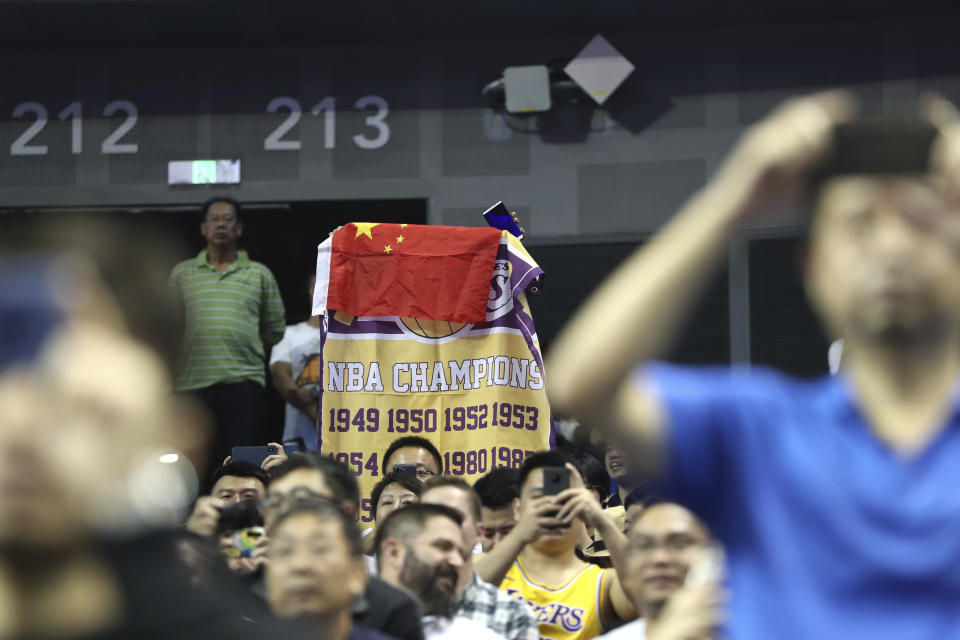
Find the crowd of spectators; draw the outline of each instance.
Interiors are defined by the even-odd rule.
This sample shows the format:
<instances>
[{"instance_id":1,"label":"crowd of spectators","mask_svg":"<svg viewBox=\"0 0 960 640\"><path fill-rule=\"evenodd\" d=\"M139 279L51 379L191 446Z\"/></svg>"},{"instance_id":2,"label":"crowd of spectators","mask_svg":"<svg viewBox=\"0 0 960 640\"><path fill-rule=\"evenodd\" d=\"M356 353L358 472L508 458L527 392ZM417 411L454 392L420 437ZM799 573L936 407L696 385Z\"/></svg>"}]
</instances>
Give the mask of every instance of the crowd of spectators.
<instances>
[{"instance_id":1,"label":"crowd of spectators","mask_svg":"<svg viewBox=\"0 0 960 640\"><path fill-rule=\"evenodd\" d=\"M679 505L659 502L639 488L624 495L625 504L608 505L616 497L602 463L588 452L539 451L526 459L521 469L495 468L472 485L462 478L439 474L440 452L426 439L406 436L393 441L384 455L384 475L371 492L376 530L361 526L361 497L356 479L342 463L314 452L300 452L262 463L268 470L230 460L215 471L210 495L198 499L185 529L217 546L225 563L253 595L264 599L273 615L289 621L300 619L337 637L378 638L381 634L403 640L452 638L588 640L606 633L665 639L706 637L722 618L716 575L695 586L686 584L687 569L703 554L714 553L708 532L695 516ZM238 531L220 522L244 500L254 506L261 518L247 527L262 533L242 559ZM556 495L544 495L544 474L558 468L569 472L569 488ZM600 543L600 553L589 552Z\"/></svg>"},{"instance_id":2,"label":"crowd of spectators","mask_svg":"<svg viewBox=\"0 0 960 640\"><path fill-rule=\"evenodd\" d=\"M960 365L960 232L938 214L957 208L940 190L960 181L960 169L925 183L892 160L880 178L842 178L829 183L813 230L809 286L821 312L844 339L843 375L809 385L766 370L738 375L655 364L637 372L635 363L652 359L681 315L678 290L688 299L737 221L777 190L799 158L811 164L816 148L852 108L849 98L828 94L790 103L752 130L710 189L691 201L671 228L630 261L574 322L553 353L553 407L579 414L605 442L532 452L517 469L495 468L474 483L444 473L444 453L425 437L400 437L382 453L378 482L367 497L346 465L315 451L288 451L276 441L257 464L228 456L234 446L260 444L267 350L283 336L283 305L271 272L240 249L241 206L223 197L205 204L201 229L207 248L176 266L155 300L118 281L149 281L150 248L134 241L117 243L110 253L21 253L0 271L4 307L0 371L0 636L39 638L301 638L428 640L587 640L596 639L704 640L731 619L741 637L809 638L833 622L839 637L959 637L951 598L957 545L956 464L956 381ZM289 329L272 363L274 386L294 410L284 435L309 440L316 409L309 368L318 326L308 321ZM899 135L937 147L942 167L960 167L960 115L949 109ZM176 307L187 323L175 371L158 331ZM634 309L649 331L629 333L634 318L608 313L615 303ZM725 568L741 594L731 610L723 586ZM213 470L199 499L195 468ZM779 627L774 610L788 613L790 625ZM366 504L376 527L361 527ZM678 494L686 506L661 499Z\"/></svg>"},{"instance_id":3,"label":"crowd of spectators","mask_svg":"<svg viewBox=\"0 0 960 640\"><path fill-rule=\"evenodd\" d=\"M201 232L207 246L195 258L177 264L167 280L166 298L152 301L155 313L182 314L186 330L173 366L166 367L122 326L85 318L53 340L62 358L84 361L84 377L66 375L76 369L53 368L37 346L36 367L78 420L88 411L140 426L140 431L96 425L113 436L112 446L88 450L84 467L59 469L56 447L37 447L39 413L30 382L3 383L0 394L7 394L0 450L18 452L37 467L21 478L34 479L37 469L57 469L64 508L50 522L41 502L0 499L7 544L25 558L77 556L77 566L46 562L23 568L22 595L30 598L36 574L66 593L75 581L89 592L53 601L64 612L58 625L44 618L42 607L19 622L25 636L58 636L68 624L78 637L226 637L313 637L414 640L452 638L587 640L637 617L644 608L628 595L614 567L629 557L624 530L602 511L612 487L605 465L589 453L538 452L521 469L495 468L473 485L459 477L443 475L443 455L429 439L412 435L395 439L380 458L379 479L369 495L361 495L357 480L342 463L313 451L288 452L278 441L259 464L231 458L232 447L261 444L266 360L271 344L270 370L273 386L290 405L282 440L315 441L316 397L310 363L318 348L315 318L288 328L279 344L284 309L269 268L251 260L238 244L243 231L240 203L219 198L204 204ZM191 430L208 436L213 445L189 458L195 469L212 468L197 499L165 509L163 535L118 534L152 529L143 523L95 523L87 513L113 513L102 505L132 481L119 467L110 475L105 461L140 460L130 448L160 439L183 453L193 446L166 436ZM543 495L543 471L556 466L569 472L569 489L558 495ZM88 502L66 499L84 487L80 472L102 464ZM159 495L136 497L135 510L173 499ZM98 314L114 292L90 275L103 296ZM183 478L156 476L170 493ZM366 503L373 526L360 526ZM590 553L598 543L618 553ZM94 443L107 437L84 431ZM170 520L186 507L180 523Z\"/></svg>"}]
</instances>

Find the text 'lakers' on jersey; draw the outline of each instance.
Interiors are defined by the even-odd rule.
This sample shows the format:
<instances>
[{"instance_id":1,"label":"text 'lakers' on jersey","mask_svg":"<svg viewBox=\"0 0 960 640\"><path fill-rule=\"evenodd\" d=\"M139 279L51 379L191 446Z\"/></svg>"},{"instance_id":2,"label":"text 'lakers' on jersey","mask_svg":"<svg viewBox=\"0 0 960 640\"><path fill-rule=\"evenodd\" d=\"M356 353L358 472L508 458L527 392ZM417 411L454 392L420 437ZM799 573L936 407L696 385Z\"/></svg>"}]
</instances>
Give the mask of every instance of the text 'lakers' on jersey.
<instances>
[{"instance_id":1,"label":"text 'lakers' on jersey","mask_svg":"<svg viewBox=\"0 0 960 640\"><path fill-rule=\"evenodd\" d=\"M612 572L593 565L586 565L562 584L554 586L538 583L531 579L518 558L510 568L500 586L509 596L525 600L533 609L538 621L541 638L552 640L589 640L605 632L602 622L601 605L610 587Z\"/></svg>"}]
</instances>

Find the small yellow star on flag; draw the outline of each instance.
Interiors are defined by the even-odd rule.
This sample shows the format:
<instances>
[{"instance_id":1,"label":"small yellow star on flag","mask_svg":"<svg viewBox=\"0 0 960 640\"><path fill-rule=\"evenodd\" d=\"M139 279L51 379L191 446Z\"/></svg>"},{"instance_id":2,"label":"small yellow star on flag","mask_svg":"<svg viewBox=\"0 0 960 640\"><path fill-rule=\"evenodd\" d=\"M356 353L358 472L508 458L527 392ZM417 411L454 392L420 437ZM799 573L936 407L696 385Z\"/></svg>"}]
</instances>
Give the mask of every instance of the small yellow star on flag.
<instances>
[{"instance_id":1,"label":"small yellow star on flag","mask_svg":"<svg viewBox=\"0 0 960 640\"><path fill-rule=\"evenodd\" d=\"M405 238L401 235L396 238L396 241L398 244L403 242Z\"/></svg>"},{"instance_id":2,"label":"small yellow star on flag","mask_svg":"<svg viewBox=\"0 0 960 640\"><path fill-rule=\"evenodd\" d=\"M388 254L393 250L390 245L385 245L384 252Z\"/></svg>"},{"instance_id":3,"label":"small yellow star on flag","mask_svg":"<svg viewBox=\"0 0 960 640\"><path fill-rule=\"evenodd\" d=\"M373 228L379 225L379 223L354 223L357 229L355 238L359 238L362 234L371 239L373 238L371 232Z\"/></svg>"},{"instance_id":4,"label":"small yellow star on flag","mask_svg":"<svg viewBox=\"0 0 960 640\"><path fill-rule=\"evenodd\" d=\"M401 229L406 227L409 225L407 224L400 224L400 227Z\"/></svg>"}]
</instances>

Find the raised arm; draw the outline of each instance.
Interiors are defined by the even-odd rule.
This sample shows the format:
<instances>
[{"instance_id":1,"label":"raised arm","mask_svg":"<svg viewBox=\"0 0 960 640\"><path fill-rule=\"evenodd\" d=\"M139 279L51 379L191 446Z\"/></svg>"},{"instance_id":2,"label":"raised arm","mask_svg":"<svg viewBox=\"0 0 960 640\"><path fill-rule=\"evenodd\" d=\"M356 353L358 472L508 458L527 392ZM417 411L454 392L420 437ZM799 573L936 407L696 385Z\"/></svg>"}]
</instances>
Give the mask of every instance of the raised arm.
<instances>
[{"instance_id":1,"label":"raised arm","mask_svg":"<svg viewBox=\"0 0 960 640\"><path fill-rule=\"evenodd\" d=\"M830 92L786 102L764 120L750 128L710 182L694 195L655 238L626 261L585 303L555 342L545 368L552 408L562 415L575 415L590 427L605 429L640 453L639 465L650 473L658 470L664 421L661 408L650 395L637 392L630 373L639 362L663 356L692 305L724 256L729 240L745 216L761 208L776 208L797 197L809 167L827 150L834 125L853 115L853 103L844 93Z\"/></svg>"}]
</instances>

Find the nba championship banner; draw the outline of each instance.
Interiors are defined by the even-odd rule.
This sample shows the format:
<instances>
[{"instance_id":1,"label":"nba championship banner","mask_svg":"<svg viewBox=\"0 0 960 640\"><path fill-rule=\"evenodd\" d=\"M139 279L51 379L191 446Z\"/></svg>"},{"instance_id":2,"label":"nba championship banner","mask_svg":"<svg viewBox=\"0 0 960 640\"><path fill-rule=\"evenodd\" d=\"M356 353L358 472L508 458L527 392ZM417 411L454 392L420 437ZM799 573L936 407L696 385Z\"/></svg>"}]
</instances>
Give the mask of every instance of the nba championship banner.
<instances>
[{"instance_id":1,"label":"nba championship banner","mask_svg":"<svg viewBox=\"0 0 960 640\"><path fill-rule=\"evenodd\" d=\"M487 294L480 299L482 322L472 323L397 315L357 316L326 307L332 290L331 265L337 265L337 234L377 247L389 239L396 249L396 237L411 238L421 230L439 231L437 227L383 224L367 238L361 238L363 227L352 223L320 245L314 313L324 315L324 336L319 425L319 450L345 463L360 481L362 504L361 522L372 522L375 505L369 503L371 489L384 473L382 456L394 439L413 434L432 441L442 454L444 474L462 476L471 482L496 467L518 467L530 453L551 446L552 428L538 341L525 293L536 292L543 272L514 236L494 231L492 259L485 277ZM461 278L475 278L476 266L485 260L485 238L473 248L452 247L443 249L456 254ZM451 283L438 284L439 273L419 277L419 284L406 283L404 299L422 294L435 297ZM472 313L472 302L442 301L435 309L447 305L454 314ZM459 235L492 230L445 227L447 234ZM393 288L382 283L390 278L378 272L375 281L384 291ZM435 263L430 268L450 272Z\"/></svg>"}]
</instances>

